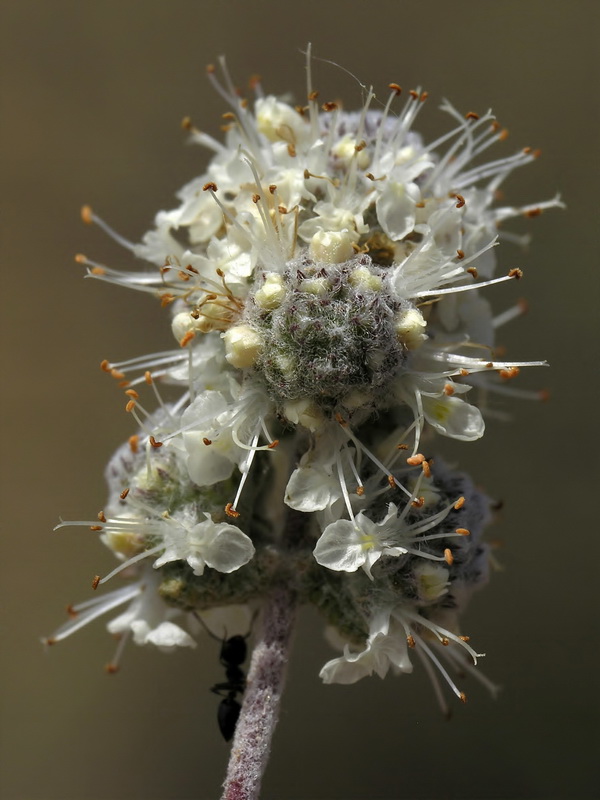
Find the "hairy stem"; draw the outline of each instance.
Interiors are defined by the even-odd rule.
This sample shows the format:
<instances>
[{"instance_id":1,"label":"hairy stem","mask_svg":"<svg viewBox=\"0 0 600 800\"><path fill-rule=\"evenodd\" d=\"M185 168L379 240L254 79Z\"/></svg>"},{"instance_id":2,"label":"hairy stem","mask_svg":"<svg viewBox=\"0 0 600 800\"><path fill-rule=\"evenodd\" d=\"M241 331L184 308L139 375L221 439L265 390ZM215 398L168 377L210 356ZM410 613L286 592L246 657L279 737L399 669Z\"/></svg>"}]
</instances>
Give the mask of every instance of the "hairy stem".
<instances>
[{"instance_id":1,"label":"hairy stem","mask_svg":"<svg viewBox=\"0 0 600 800\"><path fill-rule=\"evenodd\" d=\"M222 800L257 800L263 775L268 761L273 733L277 722L287 660L297 600L295 591L287 586L279 586L269 597L265 605L262 636L253 651L241 713L237 725L229 762Z\"/></svg>"}]
</instances>

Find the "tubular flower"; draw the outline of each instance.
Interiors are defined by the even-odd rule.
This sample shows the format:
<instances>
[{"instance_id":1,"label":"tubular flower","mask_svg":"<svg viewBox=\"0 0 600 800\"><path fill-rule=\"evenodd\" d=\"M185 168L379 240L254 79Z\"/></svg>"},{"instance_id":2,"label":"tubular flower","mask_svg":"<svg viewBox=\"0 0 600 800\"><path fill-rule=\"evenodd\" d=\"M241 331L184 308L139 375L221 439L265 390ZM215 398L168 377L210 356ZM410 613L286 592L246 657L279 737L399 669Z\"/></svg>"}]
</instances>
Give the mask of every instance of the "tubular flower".
<instances>
[{"instance_id":1,"label":"tubular flower","mask_svg":"<svg viewBox=\"0 0 600 800\"><path fill-rule=\"evenodd\" d=\"M533 161L539 153L527 148L486 161L482 156L507 137L490 112L462 114L444 101L450 128L431 142L413 130L428 94L417 89L405 93L393 82L382 104L369 89L359 112L349 113L333 102L318 104L308 56L307 105L293 106L263 92L259 81L253 81L254 103L239 95L222 61L222 81L211 66L207 76L227 105L223 143L184 122L191 139L212 153L206 171L179 190L177 207L157 214L153 227L137 245L120 236L87 206L82 213L148 266L126 273L78 256L90 277L152 294L170 311L174 348L101 367L124 388L138 431L114 456L108 468L109 500L97 520L61 524L91 526L121 562L98 585L120 572L138 572L139 581L83 608L82 616L54 634L55 641L120 603L133 603L115 630L130 629L137 643L189 644L189 634L171 622L171 615L258 600L279 575L295 583L301 595L321 607L345 651L322 669L324 681L352 682L372 672L410 672L413 649L424 662L440 694L435 671L462 697L436 652L457 669L477 656L458 632L457 613L487 574L487 547L480 542L489 504L466 477L429 456L439 435L466 442L483 437L485 416L495 411L481 400L511 393L505 382L525 367L546 363L498 360L494 330L523 311L522 302L494 317L486 292L495 284L522 278L522 269L509 264L496 276L496 249L502 238L519 239L497 228L511 218L561 206L560 197L524 206L497 205L498 190L512 171ZM166 615L154 628L137 607L148 591L160 592ZM166 403L158 386L179 387L179 396ZM291 552L285 533L292 519L298 532ZM159 411L146 412L141 394L152 394Z\"/></svg>"}]
</instances>

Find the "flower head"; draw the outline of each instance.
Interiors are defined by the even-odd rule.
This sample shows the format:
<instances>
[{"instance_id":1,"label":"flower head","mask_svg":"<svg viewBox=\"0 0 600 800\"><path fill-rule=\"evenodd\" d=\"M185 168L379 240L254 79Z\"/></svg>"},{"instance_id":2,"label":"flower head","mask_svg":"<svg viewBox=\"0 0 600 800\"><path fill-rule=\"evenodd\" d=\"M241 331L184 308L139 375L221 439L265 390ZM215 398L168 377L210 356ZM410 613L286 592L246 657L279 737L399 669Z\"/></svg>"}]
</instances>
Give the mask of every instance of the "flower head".
<instances>
[{"instance_id":1,"label":"flower head","mask_svg":"<svg viewBox=\"0 0 600 800\"><path fill-rule=\"evenodd\" d=\"M255 80L253 105L236 91L222 61L223 84L212 66L207 75L228 106L223 143L185 123L192 140L212 152L205 172L180 189L177 208L160 212L140 244L129 243L86 207L83 220L96 223L151 267L125 273L78 256L91 277L154 294L169 311L176 348L123 362L103 362L103 368L122 384L139 431L110 463L108 511L90 524L121 561L101 582L130 569L157 576L161 594L178 612L258 599L277 576L298 584L300 593L320 607L345 641L344 655L323 667L324 681L352 682L371 672L410 671L412 648L461 695L434 651L441 642L454 666L477 656L458 632L456 612L487 573L487 550L480 537L488 516L487 501L462 474L453 472L430 455L438 435L468 442L484 436L485 398L512 391L503 384L523 367L546 363L499 360L494 350L495 329L521 312L520 304L494 317L486 291L496 283L521 279L523 271L511 264L495 278L499 223L561 205L559 198L521 207L497 204L498 188L513 171L538 157L530 148L486 161L482 155L507 137L490 112L462 114L444 101L450 129L428 142L413 130L428 94L391 84L382 104L369 89L360 112L348 113L335 102L316 103L309 54L307 105L294 106L264 93ZM132 628L136 641L188 643L166 618L156 627L141 621L136 607L111 625ZM179 399L165 403L157 383L180 387ZM141 392L154 393L159 412L146 412ZM292 555L285 529L294 519ZM139 598L142 584L118 597Z\"/></svg>"}]
</instances>

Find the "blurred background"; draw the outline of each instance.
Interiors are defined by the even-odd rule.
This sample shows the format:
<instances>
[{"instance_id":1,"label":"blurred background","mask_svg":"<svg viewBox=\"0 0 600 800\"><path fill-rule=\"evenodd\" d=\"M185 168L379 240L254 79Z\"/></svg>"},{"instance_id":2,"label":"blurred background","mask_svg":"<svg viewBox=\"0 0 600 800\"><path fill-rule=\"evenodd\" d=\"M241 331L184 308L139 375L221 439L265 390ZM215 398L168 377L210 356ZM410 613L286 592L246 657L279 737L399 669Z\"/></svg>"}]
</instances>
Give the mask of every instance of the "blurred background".
<instances>
[{"instance_id":1,"label":"blurred background","mask_svg":"<svg viewBox=\"0 0 600 800\"><path fill-rule=\"evenodd\" d=\"M515 229L534 235L527 252L502 244L499 263L525 269L525 281L500 287L489 296L499 311L524 293L531 312L502 331L502 341L518 359L548 358L553 367L522 376L521 387L550 389L549 403L511 403L512 423L492 423L483 441L447 450L493 495L506 503L490 537L504 543L498 554L504 569L473 602L463 626L487 657L481 669L504 688L496 701L468 680L469 703L445 722L420 668L410 677L366 680L352 687L321 686L317 671L332 654L322 637L322 623L310 609L301 613L273 755L264 783L264 798L331 800L381 798L592 798L598 787L592 747L598 740L597 562L594 443L598 386L595 341L598 301L598 0L458 0L341 1L139 0L3 0L0 5L2 344L2 516L1 797L5 800L190 800L217 798L229 751L216 729L217 699L208 688L222 677L217 643L169 656L129 646L119 675L103 673L115 647L101 620L47 653L39 642L63 621L65 604L89 598L91 577L114 563L93 534L81 528L51 533L58 519L90 519L104 504L103 468L111 452L133 431L120 394L97 366L103 357L117 360L172 346L167 317L150 298L84 279L75 252L127 269L131 261L97 229L81 225L79 207L87 202L129 239L140 240L158 209L173 207L175 190L204 169L206 153L186 145L179 121L187 114L203 129L218 136L223 103L206 82L203 67L224 52L238 84L259 72L266 91L304 98L304 47L311 40L316 57L335 61L385 97L389 81L430 91L418 126L428 137L447 129L448 119L436 108L445 96L463 111L493 109L512 137L495 155L530 145L544 154L506 183L507 202L530 203L562 193L568 209L517 222ZM315 83L324 99L343 98L347 109L361 104L360 86L352 77L329 63L315 63Z\"/></svg>"}]
</instances>

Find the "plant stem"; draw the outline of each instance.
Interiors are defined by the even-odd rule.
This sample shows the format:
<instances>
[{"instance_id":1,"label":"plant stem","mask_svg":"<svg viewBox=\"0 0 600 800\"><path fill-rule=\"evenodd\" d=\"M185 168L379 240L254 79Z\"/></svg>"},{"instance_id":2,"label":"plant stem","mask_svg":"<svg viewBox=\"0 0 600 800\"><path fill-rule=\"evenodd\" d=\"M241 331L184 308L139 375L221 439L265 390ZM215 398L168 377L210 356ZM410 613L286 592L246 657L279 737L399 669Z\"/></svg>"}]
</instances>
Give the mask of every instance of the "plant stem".
<instances>
[{"instance_id":1,"label":"plant stem","mask_svg":"<svg viewBox=\"0 0 600 800\"><path fill-rule=\"evenodd\" d=\"M270 752L272 736L277 722L292 629L296 607L296 592L288 586L281 586L274 590L267 600L264 612L262 637L255 647L252 655L242 709L237 725L229 762L222 800L257 800L263 774L265 770Z\"/></svg>"}]
</instances>

